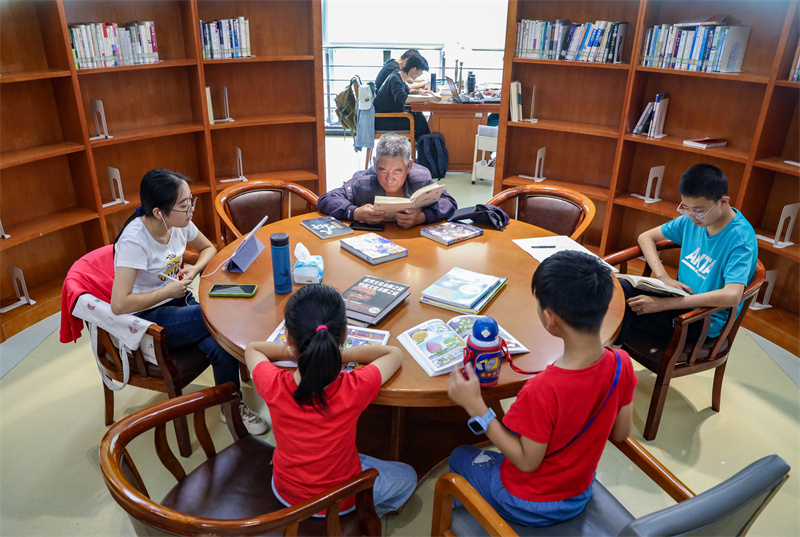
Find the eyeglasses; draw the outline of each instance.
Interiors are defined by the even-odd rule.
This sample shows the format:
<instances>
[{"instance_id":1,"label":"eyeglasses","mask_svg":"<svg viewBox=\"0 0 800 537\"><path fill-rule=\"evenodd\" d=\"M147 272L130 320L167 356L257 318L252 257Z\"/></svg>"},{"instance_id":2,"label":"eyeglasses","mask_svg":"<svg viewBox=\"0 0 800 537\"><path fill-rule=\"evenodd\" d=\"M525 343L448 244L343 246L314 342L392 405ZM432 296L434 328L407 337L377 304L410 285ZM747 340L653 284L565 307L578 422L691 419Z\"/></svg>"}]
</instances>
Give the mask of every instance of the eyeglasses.
<instances>
[{"instance_id":1,"label":"eyeglasses","mask_svg":"<svg viewBox=\"0 0 800 537\"><path fill-rule=\"evenodd\" d=\"M188 217L192 213L194 212L196 204L198 199L196 195L192 200L191 205L186 209L177 209L173 208L172 210L176 212L178 212L185 213Z\"/></svg>"},{"instance_id":2,"label":"eyeglasses","mask_svg":"<svg viewBox=\"0 0 800 537\"><path fill-rule=\"evenodd\" d=\"M683 202L680 203L677 209L677 212L683 215L694 218L699 221L703 221L704 219L719 202L722 199L720 198L704 213L690 211L686 208L682 208Z\"/></svg>"}]
</instances>

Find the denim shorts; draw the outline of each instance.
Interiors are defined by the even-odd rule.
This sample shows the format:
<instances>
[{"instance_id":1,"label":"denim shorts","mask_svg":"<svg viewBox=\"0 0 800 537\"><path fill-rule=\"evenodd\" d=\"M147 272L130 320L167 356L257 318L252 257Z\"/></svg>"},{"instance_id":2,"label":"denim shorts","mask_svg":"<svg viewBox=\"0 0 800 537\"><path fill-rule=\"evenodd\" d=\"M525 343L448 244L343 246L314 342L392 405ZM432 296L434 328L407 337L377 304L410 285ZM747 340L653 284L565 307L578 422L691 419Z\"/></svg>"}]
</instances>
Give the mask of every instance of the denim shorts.
<instances>
[{"instance_id":1,"label":"denim shorts","mask_svg":"<svg viewBox=\"0 0 800 537\"><path fill-rule=\"evenodd\" d=\"M564 500L544 502L528 501L515 496L506 490L502 483L500 475L500 466L505 457L502 453L482 450L471 446L460 446L454 450L449 459L450 470L463 476L497 512L505 520L527 526L541 527L553 525L573 518L582 512L592 495L592 484L582 493Z\"/></svg>"}]
</instances>

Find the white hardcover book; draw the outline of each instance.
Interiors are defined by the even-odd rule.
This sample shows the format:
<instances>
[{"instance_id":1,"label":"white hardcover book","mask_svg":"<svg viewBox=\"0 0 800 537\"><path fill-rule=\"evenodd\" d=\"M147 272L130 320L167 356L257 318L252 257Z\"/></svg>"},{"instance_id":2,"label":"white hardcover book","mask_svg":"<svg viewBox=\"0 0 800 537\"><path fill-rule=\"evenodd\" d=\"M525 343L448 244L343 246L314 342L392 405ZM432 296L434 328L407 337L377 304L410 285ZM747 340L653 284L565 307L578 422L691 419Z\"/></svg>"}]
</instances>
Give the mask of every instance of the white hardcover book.
<instances>
[{"instance_id":1,"label":"white hardcover book","mask_svg":"<svg viewBox=\"0 0 800 537\"><path fill-rule=\"evenodd\" d=\"M680 70L688 70L689 68L691 56L691 52L695 42L697 31L695 30L690 30L686 37L686 45L681 59Z\"/></svg>"},{"instance_id":2,"label":"white hardcover book","mask_svg":"<svg viewBox=\"0 0 800 537\"><path fill-rule=\"evenodd\" d=\"M72 39L75 44L75 46L78 62L77 69L86 69L86 62L85 53L83 45L83 41L78 28L76 27L70 27L69 29Z\"/></svg>"},{"instance_id":3,"label":"white hardcover book","mask_svg":"<svg viewBox=\"0 0 800 537\"><path fill-rule=\"evenodd\" d=\"M240 57L246 57L250 55L247 53L246 36L245 23L245 19L242 15L237 18L237 26L239 33L239 47Z\"/></svg>"},{"instance_id":4,"label":"white hardcover book","mask_svg":"<svg viewBox=\"0 0 800 537\"><path fill-rule=\"evenodd\" d=\"M719 68L719 72L740 72L750 32L750 26L745 26L731 26L728 30L724 47L721 53Z\"/></svg>"},{"instance_id":5,"label":"white hardcover book","mask_svg":"<svg viewBox=\"0 0 800 537\"><path fill-rule=\"evenodd\" d=\"M659 60L659 67L664 68L670 63L673 53L677 30L673 25L669 30L664 48L661 56Z\"/></svg>"},{"instance_id":6,"label":"white hardcover book","mask_svg":"<svg viewBox=\"0 0 800 537\"><path fill-rule=\"evenodd\" d=\"M206 86L205 89L207 103L208 117L210 126L215 124L213 108L212 103L211 91L210 86Z\"/></svg>"}]
</instances>

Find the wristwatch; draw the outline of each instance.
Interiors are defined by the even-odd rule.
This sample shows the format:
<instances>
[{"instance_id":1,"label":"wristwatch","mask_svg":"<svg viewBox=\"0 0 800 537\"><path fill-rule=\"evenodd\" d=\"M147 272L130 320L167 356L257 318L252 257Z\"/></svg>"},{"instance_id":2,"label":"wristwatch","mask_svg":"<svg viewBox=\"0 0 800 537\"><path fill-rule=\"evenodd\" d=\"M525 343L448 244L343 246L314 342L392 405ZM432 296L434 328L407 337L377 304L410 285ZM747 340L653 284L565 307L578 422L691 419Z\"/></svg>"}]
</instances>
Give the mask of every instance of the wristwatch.
<instances>
[{"instance_id":1,"label":"wristwatch","mask_svg":"<svg viewBox=\"0 0 800 537\"><path fill-rule=\"evenodd\" d=\"M493 409L489 408L485 415L472 417L468 421L468 426L473 433L477 435L486 433L489 425L496 417L496 415Z\"/></svg>"}]
</instances>

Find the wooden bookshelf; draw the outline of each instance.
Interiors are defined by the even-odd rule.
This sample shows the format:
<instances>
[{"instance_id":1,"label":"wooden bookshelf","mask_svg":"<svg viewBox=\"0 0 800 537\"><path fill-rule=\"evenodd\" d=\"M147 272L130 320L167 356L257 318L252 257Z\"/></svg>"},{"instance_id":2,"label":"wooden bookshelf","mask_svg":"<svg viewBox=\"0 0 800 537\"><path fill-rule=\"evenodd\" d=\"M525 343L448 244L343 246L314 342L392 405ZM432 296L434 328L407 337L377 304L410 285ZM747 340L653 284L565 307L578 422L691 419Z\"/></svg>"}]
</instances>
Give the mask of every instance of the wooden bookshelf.
<instances>
[{"instance_id":1,"label":"wooden bookshelf","mask_svg":"<svg viewBox=\"0 0 800 537\"><path fill-rule=\"evenodd\" d=\"M0 189L0 220L11 239L0 239L0 300L5 304L15 300L7 266L22 268L34 305L23 306L0 316L0 341L55 312L60 308L61 282L72 263L87 252L113 241L139 202L139 181L148 170L162 167L177 170L192 179L190 189L199 198L193 221L211 240L221 245L221 227L212 204L217 193L230 184L219 181L235 174L234 148L241 147L248 178L277 178L296 181L322 195L325 185L321 20L321 0L170 0L160 1L76 0L0 1L0 90ZM75 70L67 26L75 23L100 22L123 24L143 20L155 21L160 63ZM199 21L240 16L250 19L252 58L203 60ZM205 86L212 87L213 107L222 116L222 86L227 86L232 123L209 125ZM110 139L89 140L96 135L90 100L103 100ZM119 168L126 204L102 206L112 200L106 167Z\"/></svg>"},{"instance_id":2,"label":"wooden bookshelf","mask_svg":"<svg viewBox=\"0 0 800 537\"><path fill-rule=\"evenodd\" d=\"M517 22L523 19L544 20L568 19L579 24L598 20L629 21L621 65L513 58L513 52L505 54L502 109L508 110L510 82L522 82L523 119L530 117L530 91L536 85L536 124L510 122L507 114L501 113L495 191L530 182L519 175L533 175L537 150L545 146L544 184L561 185L584 192L594 200L602 223L593 225L585 238L589 246L604 255L635 244L638 234L677 216L678 181L685 168L701 162L713 163L725 172L734 206L743 212L759 233L774 237L783 205L800 202L800 168L785 161L800 161L799 83L787 80L800 32L798 0L766 0L762 2L658 0L509 0L505 50L514 51ZM647 28L688 18L726 13L751 29L741 73L691 72L641 66ZM767 269L779 270L770 309L748 312L745 325L800 356L800 226L798 222L792 233L793 247L779 248L759 240L759 256ZM671 93L663 138L656 139L630 133L647 103L659 92ZM666 165L659 203L648 204L630 194L644 194L651 166ZM729 141L726 147L700 150L682 145L684 138L721 137ZM668 270L677 267L678 259L667 258Z\"/></svg>"}]
</instances>

